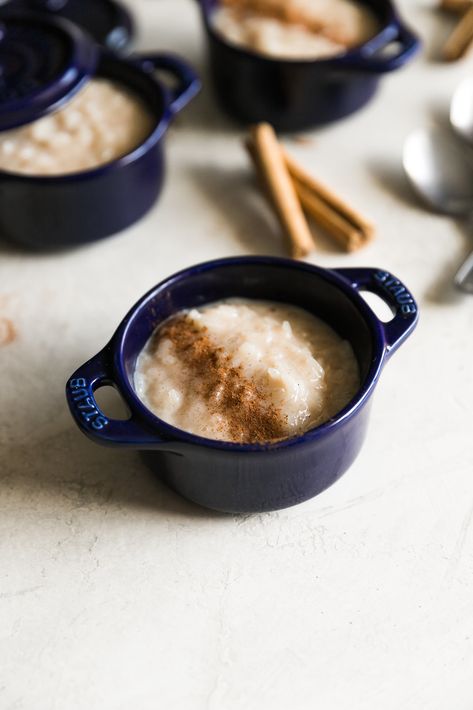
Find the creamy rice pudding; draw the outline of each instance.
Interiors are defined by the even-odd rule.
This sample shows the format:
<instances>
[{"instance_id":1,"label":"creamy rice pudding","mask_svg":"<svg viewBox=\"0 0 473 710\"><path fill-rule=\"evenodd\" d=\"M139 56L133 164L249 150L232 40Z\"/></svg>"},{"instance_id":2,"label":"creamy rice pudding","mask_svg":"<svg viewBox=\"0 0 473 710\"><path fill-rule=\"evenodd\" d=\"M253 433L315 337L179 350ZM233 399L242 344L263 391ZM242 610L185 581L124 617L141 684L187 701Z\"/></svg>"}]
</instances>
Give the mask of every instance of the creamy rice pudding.
<instances>
[{"instance_id":1,"label":"creamy rice pudding","mask_svg":"<svg viewBox=\"0 0 473 710\"><path fill-rule=\"evenodd\" d=\"M232 43L272 57L292 59L320 59L341 54L351 48L366 42L379 31L379 23L369 8L353 0L221 0L221 5L213 14L213 26L226 39Z\"/></svg>"},{"instance_id":2,"label":"creamy rice pudding","mask_svg":"<svg viewBox=\"0 0 473 710\"><path fill-rule=\"evenodd\" d=\"M132 151L150 135L156 123L150 111L139 98L117 83L104 79L92 79L63 109L17 129L0 133L0 169L10 172L37 176L60 175L88 170L110 162Z\"/></svg>"},{"instance_id":3,"label":"creamy rice pudding","mask_svg":"<svg viewBox=\"0 0 473 710\"><path fill-rule=\"evenodd\" d=\"M176 315L162 324L155 332L138 358L134 380L136 392L147 407L161 419L181 429L207 438L242 443L261 443L288 438L306 431L328 420L340 411L355 396L360 384L358 365L350 344L342 339L327 324L300 308L284 304L253 300L229 299Z\"/></svg>"}]
</instances>

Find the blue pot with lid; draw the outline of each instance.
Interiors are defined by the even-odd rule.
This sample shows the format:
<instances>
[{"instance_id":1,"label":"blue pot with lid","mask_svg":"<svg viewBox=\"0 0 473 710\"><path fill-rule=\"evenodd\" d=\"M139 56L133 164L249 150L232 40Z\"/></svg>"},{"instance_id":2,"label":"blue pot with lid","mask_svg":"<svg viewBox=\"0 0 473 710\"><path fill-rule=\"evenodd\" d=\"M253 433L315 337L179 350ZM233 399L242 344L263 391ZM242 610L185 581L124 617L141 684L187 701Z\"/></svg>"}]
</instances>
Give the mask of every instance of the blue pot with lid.
<instances>
[{"instance_id":1,"label":"blue pot with lid","mask_svg":"<svg viewBox=\"0 0 473 710\"><path fill-rule=\"evenodd\" d=\"M97 43L114 52L124 52L128 50L134 38L135 32L134 22L131 14L118 0L7 0L5 8L14 10L44 13L51 18L58 17L71 21L87 32Z\"/></svg>"},{"instance_id":2,"label":"blue pot with lid","mask_svg":"<svg viewBox=\"0 0 473 710\"><path fill-rule=\"evenodd\" d=\"M43 13L30 13L7 7L0 14L0 133L30 124L47 115L61 110L94 78L106 79L123 87L143 103L153 119L152 132L128 154L94 168L78 172L48 176L0 170L0 239L34 250L46 250L71 247L95 241L116 233L136 222L152 207L160 193L164 178L163 142L167 129L174 117L200 90L200 81L193 69L175 55L156 53L123 57L102 47L72 22ZM158 70L174 76L175 88L169 89L155 77Z\"/></svg>"}]
</instances>

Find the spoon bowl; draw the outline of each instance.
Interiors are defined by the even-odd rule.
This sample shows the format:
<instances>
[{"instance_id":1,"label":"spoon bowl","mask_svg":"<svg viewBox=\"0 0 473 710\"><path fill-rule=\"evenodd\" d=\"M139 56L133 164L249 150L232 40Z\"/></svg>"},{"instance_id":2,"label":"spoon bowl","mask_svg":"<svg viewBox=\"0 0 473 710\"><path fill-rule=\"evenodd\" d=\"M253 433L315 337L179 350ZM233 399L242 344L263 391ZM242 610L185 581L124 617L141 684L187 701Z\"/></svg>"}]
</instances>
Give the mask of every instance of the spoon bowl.
<instances>
[{"instance_id":1,"label":"spoon bowl","mask_svg":"<svg viewBox=\"0 0 473 710\"><path fill-rule=\"evenodd\" d=\"M430 209L453 217L464 218L473 214L473 153L466 145L462 145L454 136L436 126L426 129L421 129L412 134L405 143L403 155L403 166L408 179L415 192ZM465 293L473 294L473 253L461 267L454 278L454 283L457 288ZM458 106L454 108L455 96L451 112L458 121ZM468 81L472 88L471 115L473 119L473 82ZM461 84L459 96L467 90ZM473 129L472 127L471 139L473 144ZM466 131L466 121L463 125ZM459 129L459 135L463 135Z\"/></svg>"},{"instance_id":2,"label":"spoon bowl","mask_svg":"<svg viewBox=\"0 0 473 710\"><path fill-rule=\"evenodd\" d=\"M473 79L467 77L458 87L455 92L451 103L450 116L450 123L454 131L471 146L473 146ZM455 283L458 288L468 293L473 294L473 252L459 270L455 277Z\"/></svg>"},{"instance_id":3,"label":"spoon bowl","mask_svg":"<svg viewBox=\"0 0 473 710\"><path fill-rule=\"evenodd\" d=\"M461 145L456 138L438 127L431 127L426 129L420 129L409 136L404 146L403 159L403 166L409 181L417 194L427 206L435 211L457 217L465 216L473 212L473 158Z\"/></svg>"},{"instance_id":4,"label":"spoon bowl","mask_svg":"<svg viewBox=\"0 0 473 710\"><path fill-rule=\"evenodd\" d=\"M471 145L473 145L473 78L466 78L457 88L452 99L450 110L450 123L455 132L464 140Z\"/></svg>"}]
</instances>

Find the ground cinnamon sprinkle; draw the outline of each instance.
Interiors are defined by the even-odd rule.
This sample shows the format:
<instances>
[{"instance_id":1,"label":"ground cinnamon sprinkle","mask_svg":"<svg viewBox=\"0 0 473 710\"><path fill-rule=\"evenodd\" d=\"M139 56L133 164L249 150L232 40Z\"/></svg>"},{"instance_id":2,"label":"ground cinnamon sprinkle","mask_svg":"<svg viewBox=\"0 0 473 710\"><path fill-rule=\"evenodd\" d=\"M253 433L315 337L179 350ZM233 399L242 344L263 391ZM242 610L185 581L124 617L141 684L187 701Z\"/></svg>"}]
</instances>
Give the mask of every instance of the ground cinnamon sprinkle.
<instances>
[{"instance_id":1,"label":"ground cinnamon sprinkle","mask_svg":"<svg viewBox=\"0 0 473 710\"><path fill-rule=\"evenodd\" d=\"M225 416L231 439L236 442L263 443L282 438L286 435L286 419L280 410L267 400L265 393L249 379L245 378L241 367L232 366L231 359L222 348L215 345L209 336L207 328L198 326L186 315L180 315L166 322L157 332L153 344L153 349L164 339L171 340L178 358L196 380L197 387L207 403L211 414L219 414Z\"/></svg>"}]
</instances>

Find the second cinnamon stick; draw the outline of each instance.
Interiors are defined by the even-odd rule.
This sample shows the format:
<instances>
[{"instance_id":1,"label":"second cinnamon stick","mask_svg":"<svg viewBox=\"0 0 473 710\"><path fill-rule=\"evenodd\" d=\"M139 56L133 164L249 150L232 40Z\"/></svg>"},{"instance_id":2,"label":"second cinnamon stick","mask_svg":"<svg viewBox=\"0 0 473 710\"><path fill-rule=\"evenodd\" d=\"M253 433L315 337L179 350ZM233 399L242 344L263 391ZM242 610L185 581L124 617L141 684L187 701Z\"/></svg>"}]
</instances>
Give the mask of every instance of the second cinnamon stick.
<instances>
[{"instance_id":1,"label":"second cinnamon stick","mask_svg":"<svg viewBox=\"0 0 473 710\"><path fill-rule=\"evenodd\" d=\"M448 61L455 61L463 57L471 50L473 43L473 6L463 15L445 44L443 50L443 58Z\"/></svg>"},{"instance_id":2,"label":"second cinnamon stick","mask_svg":"<svg viewBox=\"0 0 473 710\"><path fill-rule=\"evenodd\" d=\"M473 4L472 0L441 0L440 5L440 9L457 14L462 14L466 12L471 8Z\"/></svg>"},{"instance_id":3,"label":"second cinnamon stick","mask_svg":"<svg viewBox=\"0 0 473 710\"><path fill-rule=\"evenodd\" d=\"M317 180L311 175L289 154L285 148L282 148L283 155L291 176L296 182L304 187L311 193L317 196L356 229L360 231L363 237L368 241L374 236L375 228L373 224L324 185Z\"/></svg>"},{"instance_id":4,"label":"second cinnamon stick","mask_svg":"<svg viewBox=\"0 0 473 710\"><path fill-rule=\"evenodd\" d=\"M362 247L366 242L365 235L351 224L319 197L302 184L296 181L296 191L303 207L307 214L313 218L315 222L336 240L345 251L352 252Z\"/></svg>"}]
</instances>

